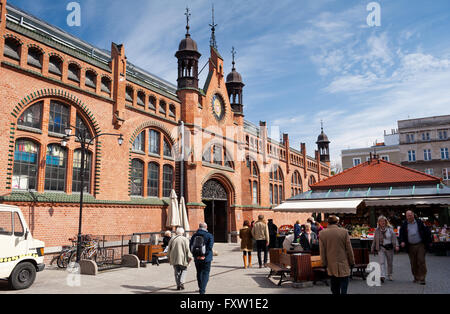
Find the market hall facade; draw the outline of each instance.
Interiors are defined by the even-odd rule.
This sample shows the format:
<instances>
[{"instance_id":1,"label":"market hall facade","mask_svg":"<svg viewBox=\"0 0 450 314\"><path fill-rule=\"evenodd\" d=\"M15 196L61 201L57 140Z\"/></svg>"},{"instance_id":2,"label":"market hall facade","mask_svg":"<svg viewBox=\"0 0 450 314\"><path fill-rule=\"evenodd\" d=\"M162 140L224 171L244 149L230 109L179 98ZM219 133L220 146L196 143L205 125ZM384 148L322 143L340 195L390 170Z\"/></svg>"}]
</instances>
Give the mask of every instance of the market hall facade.
<instances>
[{"instance_id":1,"label":"market hall facade","mask_svg":"<svg viewBox=\"0 0 450 314\"><path fill-rule=\"evenodd\" d=\"M20 206L34 236L44 241L47 247L57 249L78 233L80 190L84 188L83 232L96 235L127 235L140 232L158 232L165 229L169 197L172 190L185 197L190 225L194 228L200 221L206 221L219 242L228 242L230 234L238 230L245 220L255 220L260 213L280 224L291 224L310 215L286 212L276 213L272 209L286 199L308 190L310 185L330 176L329 141L322 129L313 158L307 155L305 143L298 150L290 147L287 133L280 141L270 138L266 121L257 125L245 120L244 81L236 69L233 52L233 65L229 74L213 39L210 44L209 73L201 89L198 77L200 56L195 40L191 38L189 23L173 60L166 61L178 66L178 84L172 84L134 65L126 59L126 46L112 43L110 51L101 50L1 0L0 39L0 145L2 153L0 160L0 202ZM95 139L87 154L85 176L87 183L82 188L80 178L81 152L79 143L72 138L65 146L61 145L66 127L73 127L74 132L86 132L93 138L101 134L121 134L125 140L120 146L115 136L102 136Z\"/></svg>"}]
</instances>

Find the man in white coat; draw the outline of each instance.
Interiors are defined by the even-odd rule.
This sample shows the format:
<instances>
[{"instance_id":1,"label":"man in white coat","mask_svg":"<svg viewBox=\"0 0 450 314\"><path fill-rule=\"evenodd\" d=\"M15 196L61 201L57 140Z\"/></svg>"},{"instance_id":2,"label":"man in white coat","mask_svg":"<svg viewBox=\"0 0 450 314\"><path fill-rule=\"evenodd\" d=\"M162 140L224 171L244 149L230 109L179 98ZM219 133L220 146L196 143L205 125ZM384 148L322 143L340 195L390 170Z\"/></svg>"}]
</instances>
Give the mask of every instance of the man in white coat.
<instances>
[{"instance_id":1,"label":"man in white coat","mask_svg":"<svg viewBox=\"0 0 450 314\"><path fill-rule=\"evenodd\" d=\"M175 279L177 286L177 290L184 290L185 276L186 278L187 268L193 257L189 247L189 241L184 235L184 229L180 227L176 231L176 235L171 239L168 245L168 256L169 262L174 268Z\"/></svg>"}]
</instances>

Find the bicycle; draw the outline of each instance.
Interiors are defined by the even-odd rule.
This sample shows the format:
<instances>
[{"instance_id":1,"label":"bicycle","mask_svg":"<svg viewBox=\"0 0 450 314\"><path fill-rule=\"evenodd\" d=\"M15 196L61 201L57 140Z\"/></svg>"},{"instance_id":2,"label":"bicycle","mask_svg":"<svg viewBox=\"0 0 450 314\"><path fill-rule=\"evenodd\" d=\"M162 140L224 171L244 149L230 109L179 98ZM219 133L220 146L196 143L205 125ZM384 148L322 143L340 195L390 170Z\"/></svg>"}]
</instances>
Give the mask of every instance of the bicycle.
<instances>
[{"instance_id":1,"label":"bicycle","mask_svg":"<svg viewBox=\"0 0 450 314\"><path fill-rule=\"evenodd\" d=\"M104 248L100 248L99 245L98 240L93 239L88 235L86 235L83 240L82 245L82 250L80 254L80 260L92 260L96 262L99 266L104 264L107 260L107 250ZM75 249L71 254L69 259L69 263L75 262L77 255L77 250Z\"/></svg>"},{"instance_id":2,"label":"bicycle","mask_svg":"<svg viewBox=\"0 0 450 314\"><path fill-rule=\"evenodd\" d=\"M68 265L70 261L70 259L73 253L76 252L77 247L76 246L76 240L72 238L68 239L71 241L72 241L72 246L64 246L63 249L59 255L57 259L57 266L60 268L67 268Z\"/></svg>"}]
</instances>

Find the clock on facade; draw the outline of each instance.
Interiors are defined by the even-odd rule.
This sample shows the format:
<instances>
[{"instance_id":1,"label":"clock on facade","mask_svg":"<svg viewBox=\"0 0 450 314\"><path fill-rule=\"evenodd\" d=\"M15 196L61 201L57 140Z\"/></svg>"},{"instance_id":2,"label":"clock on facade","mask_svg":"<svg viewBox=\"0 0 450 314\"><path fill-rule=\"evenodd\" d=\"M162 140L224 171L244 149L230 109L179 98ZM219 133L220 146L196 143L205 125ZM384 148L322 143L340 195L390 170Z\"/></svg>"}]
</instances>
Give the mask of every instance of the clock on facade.
<instances>
[{"instance_id":1,"label":"clock on facade","mask_svg":"<svg viewBox=\"0 0 450 314\"><path fill-rule=\"evenodd\" d=\"M219 94L215 94L212 99L212 108L214 116L219 120L222 120L225 114L225 106L224 102L222 98Z\"/></svg>"}]
</instances>

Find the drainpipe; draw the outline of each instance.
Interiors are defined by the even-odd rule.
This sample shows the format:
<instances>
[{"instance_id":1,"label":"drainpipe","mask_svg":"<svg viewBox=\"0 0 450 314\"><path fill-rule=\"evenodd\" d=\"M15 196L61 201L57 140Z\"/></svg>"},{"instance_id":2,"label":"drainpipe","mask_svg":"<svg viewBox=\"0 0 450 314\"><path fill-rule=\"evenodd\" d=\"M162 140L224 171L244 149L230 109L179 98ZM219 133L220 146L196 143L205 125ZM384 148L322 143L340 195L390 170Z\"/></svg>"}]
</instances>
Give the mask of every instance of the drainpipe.
<instances>
[{"instance_id":1,"label":"drainpipe","mask_svg":"<svg viewBox=\"0 0 450 314\"><path fill-rule=\"evenodd\" d=\"M184 161L185 157L184 144L184 121L181 121L181 153L180 170L180 200L184 195Z\"/></svg>"}]
</instances>

